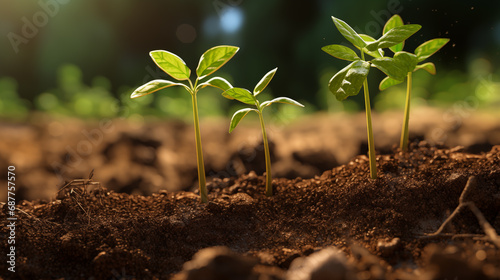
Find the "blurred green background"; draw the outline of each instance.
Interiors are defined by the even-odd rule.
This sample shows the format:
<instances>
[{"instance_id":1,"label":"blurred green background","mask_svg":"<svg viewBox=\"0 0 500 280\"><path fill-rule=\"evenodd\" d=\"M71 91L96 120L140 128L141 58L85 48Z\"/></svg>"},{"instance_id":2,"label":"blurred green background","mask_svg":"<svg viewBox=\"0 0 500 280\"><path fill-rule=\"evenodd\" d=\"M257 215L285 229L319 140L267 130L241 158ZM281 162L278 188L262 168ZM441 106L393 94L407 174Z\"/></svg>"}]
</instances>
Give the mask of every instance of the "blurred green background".
<instances>
[{"instance_id":1,"label":"blurred green background","mask_svg":"<svg viewBox=\"0 0 500 280\"><path fill-rule=\"evenodd\" d=\"M195 69L201 54L214 45L229 44L241 47L237 55L217 73L231 81L234 86L252 88L264 74L275 67L280 69L265 94L276 96L289 96L308 105L305 110L286 105L279 108L283 114L302 114L320 110L334 112L363 110L362 94L342 102L337 102L327 87L330 77L347 64L324 53L319 48L331 44L347 44L330 19L332 15L345 20L359 32L378 37L386 20L394 13L400 14L405 22L422 24L423 28L406 42L405 50L413 51L419 44L436 37L450 38L451 42L428 60L436 63L438 75L434 76L421 71L414 75L413 105L452 106L457 104L495 110L500 104L500 1L482 0L477 1L393 0L345 1L319 0L310 1L260 0L142 0L61 0L15 1L1 0L0 5L0 79L0 117L4 119L26 119L32 111L43 111L58 117L69 116L90 119L108 117L141 118L145 116L191 118L190 96L180 88L170 88L157 94L133 100L129 99L130 93L137 87L149 80L168 77L157 68L148 55L150 50L161 49L173 52L183 58L191 69ZM369 79L374 110L403 109L405 85L396 86L380 93L376 89L384 74L374 69ZM199 94L200 116L228 116L238 108L239 104L222 98L219 91L206 89Z\"/></svg>"}]
</instances>

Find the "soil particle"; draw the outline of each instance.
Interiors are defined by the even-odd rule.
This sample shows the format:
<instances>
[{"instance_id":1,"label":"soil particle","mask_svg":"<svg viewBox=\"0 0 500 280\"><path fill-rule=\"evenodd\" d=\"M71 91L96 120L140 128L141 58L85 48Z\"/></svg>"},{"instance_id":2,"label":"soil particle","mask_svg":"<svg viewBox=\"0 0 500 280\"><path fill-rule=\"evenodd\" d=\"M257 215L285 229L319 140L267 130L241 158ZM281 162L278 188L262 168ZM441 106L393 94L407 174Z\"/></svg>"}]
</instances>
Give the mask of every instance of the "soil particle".
<instances>
[{"instance_id":1,"label":"soil particle","mask_svg":"<svg viewBox=\"0 0 500 280\"><path fill-rule=\"evenodd\" d=\"M314 253L309 256L295 259L291 264L286 277L287 280L340 280L354 279L354 274L352 270L349 266L347 256L340 250L333 247L330 247Z\"/></svg>"},{"instance_id":2,"label":"soil particle","mask_svg":"<svg viewBox=\"0 0 500 280\"><path fill-rule=\"evenodd\" d=\"M384 240L379 240L377 244L377 248L381 255L386 257L390 256L395 253L395 252L401 245L401 239L396 237L397 238L390 239L390 241Z\"/></svg>"},{"instance_id":3,"label":"soil particle","mask_svg":"<svg viewBox=\"0 0 500 280\"><path fill-rule=\"evenodd\" d=\"M254 258L238 255L226 247L212 247L203 249L196 253L191 261L186 262L183 266L183 272L177 275L174 279L177 280L209 280L252 279L259 279L253 272L253 268L257 264L257 260Z\"/></svg>"}]
</instances>

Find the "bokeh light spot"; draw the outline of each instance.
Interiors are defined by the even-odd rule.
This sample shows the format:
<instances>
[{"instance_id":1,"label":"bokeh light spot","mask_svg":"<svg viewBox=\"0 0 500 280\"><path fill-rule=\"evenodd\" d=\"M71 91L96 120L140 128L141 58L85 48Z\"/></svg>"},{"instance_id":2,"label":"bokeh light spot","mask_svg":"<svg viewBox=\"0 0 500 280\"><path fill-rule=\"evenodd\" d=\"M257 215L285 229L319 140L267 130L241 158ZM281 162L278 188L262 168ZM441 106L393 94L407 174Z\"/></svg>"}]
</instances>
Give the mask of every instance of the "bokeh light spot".
<instances>
[{"instance_id":1,"label":"bokeh light spot","mask_svg":"<svg viewBox=\"0 0 500 280\"><path fill-rule=\"evenodd\" d=\"M233 33L239 30L243 24L243 20L244 16L240 8L232 7L231 8L227 8L222 14L221 16L220 23L222 30L227 33Z\"/></svg>"},{"instance_id":2,"label":"bokeh light spot","mask_svg":"<svg viewBox=\"0 0 500 280\"><path fill-rule=\"evenodd\" d=\"M44 110L49 111L55 109L58 105L58 100L56 96L54 94L45 92L45 93L40 94L38 97L38 102L40 107Z\"/></svg>"},{"instance_id":3,"label":"bokeh light spot","mask_svg":"<svg viewBox=\"0 0 500 280\"><path fill-rule=\"evenodd\" d=\"M93 110L92 107L92 102L88 99L84 98L80 98L78 99L77 99L74 105L74 109L76 113L83 116L87 116L91 115Z\"/></svg>"},{"instance_id":4,"label":"bokeh light spot","mask_svg":"<svg viewBox=\"0 0 500 280\"><path fill-rule=\"evenodd\" d=\"M196 29L191 25L189 24L182 24L178 26L176 31L176 35L179 41L183 43L191 43L196 39L197 35Z\"/></svg>"}]
</instances>

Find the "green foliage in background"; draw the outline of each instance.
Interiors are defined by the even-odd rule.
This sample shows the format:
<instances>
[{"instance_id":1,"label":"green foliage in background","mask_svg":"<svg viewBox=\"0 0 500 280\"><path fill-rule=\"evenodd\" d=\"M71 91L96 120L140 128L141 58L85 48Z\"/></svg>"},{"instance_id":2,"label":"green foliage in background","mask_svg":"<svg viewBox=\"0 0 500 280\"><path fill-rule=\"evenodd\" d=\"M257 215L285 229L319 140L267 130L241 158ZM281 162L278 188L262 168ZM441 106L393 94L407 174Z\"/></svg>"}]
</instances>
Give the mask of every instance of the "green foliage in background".
<instances>
[{"instance_id":1,"label":"green foliage in background","mask_svg":"<svg viewBox=\"0 0 500 280\"><path fill-rule=\"evenodd\" d=\"M122 86L115 90L110 89L108 80L103 77L94 77L90 82L85 83L80 69L73 65L63 65L59 71L58 87L46 90L36 96L32 102L19 95L17 81L9 77L0 77L0 119L23 120L33 111L44 112L57 117L76 117L90 120L111 117L127 118L132 120L141 119L171 118L192 122L191 99L182 88L170 88L168 94L152 95L135 100L129 100L134 87ZM467 72L442 70L434 76L429 75L424 71L414 72L412 82L412 107L429 106L448 108L454 104L473 99L475 109L496 111L500 104L500 68L495 72L489 60L478 58L471 61ZM334 68L327 68L318 78L319 90L315 93L317 108L310 104L305 104L307 109L290 106L271 108L273 122L288 123L304 114L319 110L334 113L344 112L355 113L363 109L356 101L349 99L338 101L328 88L328 81L338 70ZM199 97L200 117L224 117L243 107L228 100L220 98L220 90L207 88ZM380 113L389 110L401 110L405 105L406 87L393 86L373 96L373 108ZM74 92L67 95L61 81L62 77L75 81L79 94ZM72 110L78 104L96 104L84 114L84 110ZM265 92L263 98L268 99L272 97ZM222 73L231 82L230 74ZM70 73L77 74L76 78L71 78ZM101 92L98 97L95 92ZM92 111L92 116L87 112Z\"/></svg>"},{"instance_id":2,"label":"green foliage in background","mask_svg":"<svg viewBox=\"0 0 500 280\"><path fill-rule=\"evenodd\" d=\"M68 116L82 118L102 118L107 117L109 118L117 116L117 111L115 108L117 104L116 98L112 95L109 81L103 77L97 77L92 80L91 85L84 85L81 70L73 65L66 65L61 67L58 76L58 88L48 90L42 93L35 98L34 102L37 109L43 111L59 116Z\"/></svg>"},{"instance_id":3,"label":"green foliage in background","mask_svg":"<svg viewBox=\"0 0 500 280\"><path fill-rule=\"evenodd\" d=\"M172 88L167 95L148 95L136 100L129 99L134 88L123 86L117 89L115 94L108 79L102 76L94 77L88 84L84 82L83 73L76 65L67 64L60 67L58 74L58 82L56 88L46 90L35 97L32 104L18 95L18 83L12 78L6 77L0 78L0 117L6 119L25 119L31 111L44 112L56 117L72 117L84 119L123 118L129 118L133 119L146 117L161 118L171 118L192 121L192 112L191 99L182 88ZM201 116L225 116L229 110L229 101L225 99L220 99L220 90L210 88L206 88L204 94L199 97Z\"/></svg>"},{"instance_id":4,"label":"green foliage in background","mask_svg":"<svg viewBox=\"0 0 500 280\"><path fill-rule=\"evenodd\" d=\"M28 114L28 106L29 102L20 98L17 91L17 82L11 78L5 77L0 79L0 117L4 118L13 119L21 119L25 118Z\"/></svg>"}]
</instances>

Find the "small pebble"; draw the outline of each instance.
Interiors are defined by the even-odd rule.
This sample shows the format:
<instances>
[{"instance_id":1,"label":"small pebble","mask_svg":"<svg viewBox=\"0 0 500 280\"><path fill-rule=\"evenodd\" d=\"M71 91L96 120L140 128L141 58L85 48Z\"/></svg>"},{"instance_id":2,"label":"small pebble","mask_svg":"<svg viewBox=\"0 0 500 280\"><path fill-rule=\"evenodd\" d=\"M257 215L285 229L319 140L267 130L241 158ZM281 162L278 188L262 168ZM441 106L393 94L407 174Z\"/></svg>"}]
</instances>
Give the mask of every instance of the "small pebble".
<instances>
[{"instance_id":1,"label":"small pebble","mask_svg":"<svg viewBox=\"0 0 500 280\"><path fill-rule=\"evenodd\" d=\"M383 240L379 240L377 244L377 247L380 252L385 256L389 256L393 254L399 247L401 243L401 242L400 238L393 238L393 239L389 241Z\"/></svg>"},{"instance_id":2,"label":"small pebble","mask_svg":"<svg viewBox=\"0 0 500 280\"><path fill-rule=\"evenodd\" d=\"M343 252L338 249L333 247L329 247L318 252L314 253L307 257L295 259L291 264L286 276L285 280L321 280L325 279L332 280L350 279L351 270L348 265L347 257Z\"/></svg>"}]
</instances>

